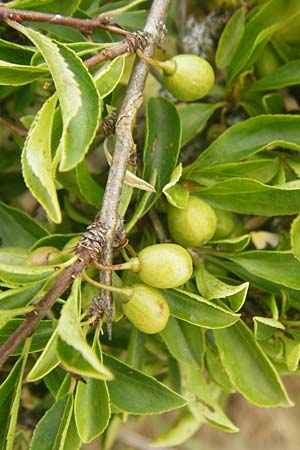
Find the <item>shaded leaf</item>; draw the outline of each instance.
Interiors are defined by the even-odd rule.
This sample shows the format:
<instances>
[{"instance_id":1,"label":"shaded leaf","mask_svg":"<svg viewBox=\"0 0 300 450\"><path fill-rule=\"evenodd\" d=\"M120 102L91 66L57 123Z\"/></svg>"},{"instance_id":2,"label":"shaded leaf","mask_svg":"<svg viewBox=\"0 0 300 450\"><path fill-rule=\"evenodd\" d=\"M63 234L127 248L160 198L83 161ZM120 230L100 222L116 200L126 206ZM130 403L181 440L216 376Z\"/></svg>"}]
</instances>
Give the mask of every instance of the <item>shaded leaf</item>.
<instances>
[{"instance_id":1,"label":"shaded leaf","mask_svg":"<svg viewBox=\"0 0 300 450\"><path fill-rule=\"evenodd\" d=\"M55 330L54 332L40 355L34 365L31 369L27 376L27 381L30 382L38 380L42 378L46 375L52 370L59 364L59 360L57 356L56 352L57 332Z\"/></svg>"},{"instance_id":2,"label":"shaded leaf","mask_svg":"<svg viewBox=\"0 0 300 450\"><path fill-rule=\"evenodd\" d=\"M177 360L196 367L202 366L204 353L204 339L202 329L189 323L184 322L174 318L175 317L170 317L164 330L160 333L168 349L173 357Z\"/></svg>"},{"instance_id":3,"label":"shaded leaf","mask_svg":"<svg viewBox=\"0 0 300 450\"><path fill-rule=\"evenodd\" d=\"M275 332L278 329L285 330L285 328L283 324L277 320L276 320L272 318L264 317L255 316L257 317L253 317L254 325L254 335L257 340L266 340L270 338Z\"/></svg>"},{"instance_id":4,"label":"shaded leaf","mask_svg":"<svg viewBox=\"0 0 300 450\"><path fill-rule=\"evenodd\" d=\"M60 450L65 444L69 424L71 419L73 402L72 394L70 394L53 403L54 404L46 413L38 423L35 429L30 445L30 450L40 450L41 448L44 450Z\"/></svg>"},{"instance_id":5,"label":"shaded leaf","mask_svg":"<svg viewBox=\"0 0 300 450\"><path fill-rule=\"evenodd\" d=\"M295 60L281 66L274 70L269 74L255 82L251 87L251 91L262 91L279 89L287 86L291 86L296 85L300 83L300 77L299 73L300 69L300 60Z\"/></svg>"},{"instance_id":6,"label":"shaded leaf","mask_svg":"<svg viewBox=\"0 0 300 450\"><path fill-rule=\"evenodd\" d=\"M38 352L43 350L47 343L53 332L52 321L48 320L42 320L39 324L34 333L32 337L32 340L30 348L30 353ZM22 323L24 319L12 319L7 322L5 326L1 328L0 333L0 346L2 346L5 342L16 330ZM13 356L19 355L23 352L24 342L22 342L12 353Z\"/></svg>"},{"instance_id":7,"label":"shaded leaf","mask_svg":"<svg viewBox=\"0 0 300 450\"><path fill-rule=\"evenodd\" d=\"M48 70L44 68L34 67L35 66L14 64L4 61L0 61L0 85L14 86L18 86L27 84L32 82L48 74Z\"/></svg>"},{"instance_id":8,"label":"shaded leaf","mask_svg":"<svg viewBox=\"0 0 300 450\"><path fill-rule=\"evenodd\" d=\"M186 400L182 397L164 385L153 378L140 372L110 356L104 354L104 363L110 368L114 375L114 379L108 383L108 386L111 402L121 410L133 414L157 414L179 408L186 404Z\"/></svg>"},{"instance_id":9,"label":"shaded leaf","mask_svg":"<svg viewBox=\"0 0 300 450\"><path fill-rule=\"evenodd\" d=\"M293 253L293 254L298 261L300 261L300 216L298 216L292 223L290 232L291 234L291 249Z\"/></svg>"},{"instance_id":10,"label":"shaded leaf","mask_svg":"<svg viewBox=\"0 0 300 450\"><path fill-rule=\"evenodd\" d=\"M237 48L243 35L245 24L246 8L242 7L234 12L234 13L228 21L223 31L219 40L218 45L215 56L216 66L221 69L227 67L230 63L235 51Z\"/></svg>"},{"instance_id":11,"label":"shaded leaf","mask_svg":"<svg viewBox=\"0 0 300 450\"><path fill-rule=\"evenodd\" d=\"M0 236L4 245L9 246L9 245L29 247L37 240L47 235L48 231L40 225L29 216L23 212L13 207L3 204L5 203L0 202Z\"/></svg>"},{"instance_id":12,"label":"shaded leaf","mask_svg":"<svg viewBox=\"0 0 300 450\"><path fill-rule=\"evenodd\" d=\"M97 89L101 98L103 98L110 94L115 88L120 81L124 71L125 63L125 56L122 55L115 58L111 61L109 61L101 65L101 68L95 73L93 75L94 82Z\"/></svg>"}]
</instances>

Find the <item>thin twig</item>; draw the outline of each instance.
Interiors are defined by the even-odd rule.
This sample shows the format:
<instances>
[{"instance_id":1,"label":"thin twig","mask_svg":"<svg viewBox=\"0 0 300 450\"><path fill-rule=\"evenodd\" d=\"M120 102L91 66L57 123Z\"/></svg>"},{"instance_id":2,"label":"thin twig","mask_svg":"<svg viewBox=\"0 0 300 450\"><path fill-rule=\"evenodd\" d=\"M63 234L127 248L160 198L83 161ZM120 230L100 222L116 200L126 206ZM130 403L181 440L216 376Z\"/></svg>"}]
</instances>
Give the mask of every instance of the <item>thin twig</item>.
<instances>
[{"instance_id":1,"label":"thin twig","mask_svg":"<svg viewBox=\"0 0 300 450\"><path fill-rule=\"evenodd\" d=\"M27 132L26 130L19 127L10 122L2 117L0 117L0 122L8 128L15 132L21 137L26 137L28 133Z\"/></svg>"},{"instance_id":2,"label":"thin twig","mask_svg":"<svg viewBox=\"0 0 300 450\"><path fill-rule=\"evenodd\" d=\"M136 49L144 49L147 43L149 36L147 33L139 32L131 32L133 33L128 33L126 38L120 42L115 44L114 45L103 50L99 53L84 61L85 67L89 68L98 64L106 60L111 60L121 55L129 52L133 53Z\"/></svg>"},{"instance_id":3,"label":"thin twig","mask_svg":"<svg viewBox=\"0 0 300 450\"><path fill-rule=\"evenodd\" d=\"M112 24L109 17L104 14L98 16L92 19L82 19L69 16L65 16L58 14L52 14L34 11L25 10L8 8L4 6L0 6L0 17L4 20L12 20L21 23L25 21L45 23L68 26L79 30L87 34L91 34L98 29L102 29L122 36L127 36L129 32L116 24Z\"/></svg>"},{"instance_id":4,"label":"thin twig","mask_svg":"<svg viewBox=\"0 0 300 450\"><path fill-rule=\"evenodd\" d=\"M40 321L77 275L81 274L86 267L90 264L91 260L96 258L101 246L102 262L107 265L112 265L112 252L115 235L119 222L118 211L122 187L126 172L128 156L134 145L131 132L135 122L136 115L142 101L142 95L148 71L147 64L139 60L135 65L117 121L116 130L116 141L112 164L110 170L98 223L101 227L105 238L104 244L95 249L87 248L80 244L77 251L79 255L78 260L58 276L53 286L36 305L36 309L25 317L24 321L3 345L0 349L0 367L4 364L11 354L26 337L33 333ZM163 26L170 0L154 0L144 30L152 36L151 41L144 51L146 55L151 56L157 41L161 36ZM111 285L111 271L104 271L102 280L106 285ZM112 298L108 295L109 304L112 305ZM0 7L0 16L3 15L3 7ZM109 317L110 322L113 317ZM12 17L13 21L17 19Z\"/></svg>"}]
</instances>

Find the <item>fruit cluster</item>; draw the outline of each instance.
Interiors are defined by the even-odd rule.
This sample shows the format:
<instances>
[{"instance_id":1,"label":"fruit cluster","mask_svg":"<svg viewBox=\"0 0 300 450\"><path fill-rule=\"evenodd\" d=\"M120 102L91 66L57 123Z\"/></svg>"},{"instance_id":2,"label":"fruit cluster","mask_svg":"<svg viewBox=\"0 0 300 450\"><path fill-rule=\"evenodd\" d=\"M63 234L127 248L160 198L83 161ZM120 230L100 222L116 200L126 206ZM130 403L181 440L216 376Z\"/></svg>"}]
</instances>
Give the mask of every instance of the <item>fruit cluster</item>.
<instances>
[{"instance_id":1,"label":"fruit cluster","mask_svg":"<svg viewBox=\"0 0 300 450\"><path fill-rule=\"evenodd\" d=\"M159 289L176 288L183 285L191 278L193 271L193 264L191 255L185 247L199 247L212 239L216 240L225 238L233 232L234 222L230 213L213 209L209 204L197 197L190 196L186 207L181 209L170 206L168 212L168 224L171 235L175 243L154 244L143 249L137 255L125 263L117 266L110 266L111 270L128 269L138 274L139 282L135 284L121 288L114 287L113 290L118 292L124 314L136 328L145 333L151 334L162 331L167 324L170 312L168 304ZM27 260L27 265L58 265L66 261L70 256L70 252L75 251L79 238L75 237L70 240L61 251L54 247L46 246L35 249L29 256Z\"/></svg>"}]
</instances>

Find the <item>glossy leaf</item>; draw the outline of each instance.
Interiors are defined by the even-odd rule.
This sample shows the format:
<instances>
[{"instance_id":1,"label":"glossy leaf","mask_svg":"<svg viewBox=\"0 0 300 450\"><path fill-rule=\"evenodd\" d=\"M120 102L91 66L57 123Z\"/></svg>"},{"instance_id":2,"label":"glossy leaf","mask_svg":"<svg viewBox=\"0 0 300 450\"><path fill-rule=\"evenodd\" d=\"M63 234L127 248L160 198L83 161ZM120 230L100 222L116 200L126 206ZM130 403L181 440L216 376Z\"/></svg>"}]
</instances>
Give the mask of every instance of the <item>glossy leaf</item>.
<instances>
[{"instance_id":1,"label":"glossy leaf","mask_svg":"<svg viewBox=\"0 0 300 450\"><path fill-rule=\"evenodd\" d=\"M48 320L42 320L39 324L34 333L32 337L32 340L30 348L30 353L42 351L46 345L53 332L52 321ZM22 323L24 319L12 319L7 322L5 326L1 328L0 333L0 346L2 346L5 342L12 334ZM19 355L23 352L24 342L21 343L12 353L13 356Z\"/></svg>"},{"instance_id":2,"label":"glossy leaf","mask_svg":"<svg viewBox=\"0 0 300 450\"><path fill-rule=\"evenodd\" d=\"M202 367L204 351L204 342L202 330L196 326L179 320L172 317L170 317L165 329L160 333L168 349L174 358L177 360L196 367Z\"/></svg>"},{"instance_id":3,"label":"glossy leaf","mask_svg":"<svg viewBox=\"0 0 300 450\"><path fill-rule=\"evenodd\" d=\"M245 120L242 122L234 125L228 129L218 138L198 157L196 161L186 168L184 175L186 177L195 170L201 170L209 167L227 163L237 162L255 154L267 147L277 145L296 150L300 150L300 142L298 132L300 124L300 117L289 115L262 115Z\"/></svg>"},{"instance_id":4,"label":"glossy leaf","mask_svg":"<svg viewBox=\"0 0 300 450\"><path fill-rule=\"evenodd\" d=\"M133 414L155 414L164 412L183 407L186 403L185 399L164 385L153 378L138 371L110 356L104 354L104 364L110 368L114 375L114 379L108 383L108 386L111 402L121 410Z\"/></svg>"},{"instance_id":5,"label":"glossy leaf","mask_svg":"<svg viewBox=\"0 0 300 450\"><path fill-rule=\"evenodd\" d=\"M14 0L13 2L14 8L27 9L33 9L37 11L42 11L56 13L62 13L66 15L72 15L73 12L79 4L81 0L38 0L40 1L32 0Z\"/></svg>"},{"instance_id":6,"label":"glossy leaf","mask_svg":"<svg viewBox=\"0 0 300 450\"><path fill-rule=\"evenodd\" d=\"M92 205L99 209L101 205L103 197L104 191L103 187L97 183L94 179L90 174L85 160L84 160L76 166L76 178L79 189L81 193L87 202Z\"/></svg>"},{"instance_id":7,"label":"glossy leaf","mask_svg":"<svg viewBox=\"0 0 300 450\"><path fill-rule=\"evenodd\" d=\"M205 298L209 300L216 299L224 298L228 298L229 302L231 306L234 311L238 311L243 305L246 299L247 294L249 286L248 282L233 286L225 283L221 281L207 271L206 271L204 267L199 265L196 269L195 276L197 288L200 294Z\"/></svg>"},{"instance_id":8,"label":"glossy leaf","mask_svg":"<svg viewBox=\"0 0 300 450\"><path fill-rule=\"evenodd\" d=\"M300 262L295 258L291 252L286 251L282 252L278 251L250 251L228 258L232 261L240 265L248 271L260 277L275 283L294 289L300 290Z\"/></svg>"},{"instance_id":9,"label":"glossy leaf","mask_svg":"<svg viewBox=\"0 0 300 450\"><path fill-rule=\"evenodd\" d=\"M98 378L107 379L111 379L111 372L105 367L103 365L94 351L88 344L84 336L80 323L80 317L78 307L78 300L80 285L78 279L73 284L72 292L62 309L60 318L58 324L58 333L60 337L67 345L72 347L75 350L74 357L79 353L83 360L98 373ZM67 349L65 352L65 348L61 343L59 354L63 362L67 363L66 356L67 358ZM74 362L74 367L76 367L76 359ZM80 366L78 366L79 374L80 372Z\"/></svg>"},{"instance_id":10,"label":"glossy leaf","mask_svg":"<svg viewBox=\"0 0 300 450\"><path fill-rule=\"evenodd\" d=\"M27 84L32 82L48 74L48 70L47 69L26 65L13 64L5 61L0 61L0 85L14 86L18 86Z\"/></svg>"},{"instance_id":11,"label":"glossy leaf","mask_svg":"<svg viewBox=\"0 0 300 450\"><path fill-rule=\"evenodd\" d=\"M282 336L281 338L284 344L285 359L288 370L292 372L297 370L299 364L300 358L300 343L296 341L285 336Z\"/></svg>"},{"instance_id":12,"label":"glossy leaf","mask_svg":"<svg viewBox=\"0 0 300 450\"><path fill-rule=\"evenodd\" d=\"M4 40L5 39L0 39L0 48L1 60L13 63L24 65L29 65L32 58L34 54L34 48L26 47L16 43Z\"/></svg>"},{"instance_id":13,"label":"glossy leaf","mask_svg":"<svg viewBox=\"0 0 300 450\"><path fill-rule=\"evenodd\" d=\"M270 338L275 332L278 329L285 330L285 326L280 322L279 321L272 318L255 316L257 317L253 317L254 325L254 335L257 340L266 340Z\"/></svg>"},{"instance_id":14,"label":"glossy leaf","mask_svg":"<svg viewBox=\"0 0 300 450\"><path fill-rule=\"evenodd\" d=\"M61 152L62 150L60 169L65 172L75 167L83 158L87 152L98 126L100 115L100 104L97 91L90 74L78 56L71 50L62 44L53 41L49 38L31 29L15 24L14 27L30 39L42 54L46 61L54 81L58 96L62 113L63 123L63 134L61 140Z\"/></svg>"},{"instance_id":15,"label":"glossy leaf","mask_svg":"<svg viewBox=\"0 0 300 450\"><path fill-rule=\"evenodd\" d=\"M174 170L171 176L169 183L166 184L162 190L168 201L171 205L180 208L184 208L187 204L189 196L189 191L185 189L182 185L178 183L181 177L182 173L182 164L180 163Z\"/></svg>"},{"instance_id":16,"label":"glossy leaf","mask_svg":"<svg viewBox=\"0 0 300 450\"><path fill-rule=\"evenodd\" d=\"M230 63L235 51L237 48L243 35L245 24L246 9L243 7L234 12L234 13L228 21L223 31L219 40L217 49L215 57L216 65L219 69L227 67Z\"/></svg>"},{"instance_id":17,"label":"glossy leaf","mask_svg":"<svg viewBox=\"0 0 300 450\"><path fill-rule=\"evenodd\" d=\"M163 188L170 180L172 173L176 166L180 147L181 133L181 129L180 120L175 106L164 98L153 98L149 100L147 112L147 121L146 140L144 149L143 160L144 164L142 178L155 187L156 193L146 193L140 196L135 213L127 225L127 230L131 229L135 222L146 213L155 202L161 194ZM164 126L160 126L163 122Z\"/></svg>"},{"instance_id":18,"label":"glossy leaf","mask_svg":"<svg viewBox=\"0 0 300 450\"><path fill-rule=\"evenodd\" d=\"M103 64L99 70L93 75L94 82L97 89L101 98L103 98L110 94L115 88L120 81L124 71L125 63L125 56L121 55L108 62Z\"/></svg>"},{"instance_id":19,"label":"glossy leaf","mask_svg":"<svg viewBox=\"0 0 300 450\"><path fill-rule=\"evenodd\" d=\"M239 318L239 314L235 314L212 303L197 295L190 292L178 289L170 289L161 291L163 295L168 302L170 309L171 315L180 319L198 326L201 326L209 328L220 328L229 326L236 322Z\"/></svg>"},{"instance_id":20,"label":"glossy leaf","mask_svg":"<svg viewBox=\"0 0 300 450\"><path fill-rule=\"evenodd\" d=\"M79 383L76 390L74 411L76 420L77 429L82 442L87 443L95 439L98 435L102 434L106 427L107 427L110 416L109 397L107 387L105 382L98 379L88 378L85 383Z\"/></svg>"},{"instance_id":21,"label":"glossy leaf","mask_svg":"<svg viewBox=\"0 0 300 450\"><path fill-rule=\"evenodd\" d=\"M205 365L208 372L212 380L223 390L228 393L234 393L235 390L221 362L219 355L218 350L209 343L209 340L207 340L205 358Z\"/></svg>"},{"instance_id":22,"label":"glossy leaf","mask_svg":"<svg viewBox=\"0 0 300 450\"><path fill-rule=\"evenodd\" d=\"M264 183L271 181L278 171L279 167L279 161L277 157L272 159L259 159L236 163L219 164L205 169L199 168L199 170L195 170L189 175L189 179L193 180L202 185L209 186L223 180L235 178L249 178Z\"/></svg>"},{"instance_id":23,"label":"glossy leaf","mask_svg":"<svg viewBox=\"0 0 300 450\"><path fill-rule=\"evenodd\" d=\"M291 226L291 246L292 252L295 257L299 262L300 260L300 216L298 216L293 222Z\"/></svg>"},{"instance_id":24,"label":"glossy leaf","mask_svg":"<svg viewBox=\"0 0 300 450\"><path fill-rule=\"evenodd\" d=\"M0 440L0 448L4 450L6 449L6 441L9 424L10 420L10 416L8 413L12 406L14 395L15 387L19 380L22 367L22 359L20 358L15 364L6 378L3 382L0 387L0 423L1 427Z\"/></svg>"},{"instance_id":25,"label":"glossy leaf","mask_svg":"<svg viewBox=\"0 0 300 450\"><path fill-rule=\"evenodd\" d=\"M45 103L37 115L35 120L32 124L27 138L25 142L22 157L22 162L23 174L26 184L32 193L43 207L46 211L49 217L54 223L61 223L61 212L56 192L55 177L55 173L51 168L52 164L51 149L52 126L57 100L56 95L52 95Z\"/></svg>"},{"instance_id":26,"label":"glossy leaf","mask_svg":"<svg viewBox=\"0 0 300 450\"><path fill-rule=\"evenodd\" d=\"M22 285L25 284L45 280L54 274L55 270L53 267L37 266L22 266L14 265L0 264L0 279L6 282L18 284Z\"/></svg>"},{"instance_id":27,"label":"glossy leaf","mask_svg":"<svg viewBox=\"0 0 300 450\"><path fill-rule=\"evenodd\" d=\"M213 245L217 245L217 248L221 251L227 252L234 253L240 252L246 248L250 242L250 236L249 234L245 234L240 236L219 240L210 241Z\"/></svg>"},{"instance_id":28,"label":"glossy leaf","mask_svg":"<svg viewBox=\"0 0 300 450\"><path fill-rule=\"evenodd\" d=\"M296 85L300 83L300 77L299 73L300 67L300 60L295 60L283 65L274 70L269 74L255 82L251 88L251 90L258 91L262 91L280 89L284 87Z\"/></svg>"},{"instance_id":29,"label":"glossy leaf","mask_svg":"<svg viewBox=\"0 0 300 450\"><path fill-rule=\"evenodd\" d=\"M216 110L225 105L222 103L210 104L192 103L187 104L178 105L177 110L178 114L181 121L182 131L181 146L184 146L196 136L203 129L207 122Z\"/></svg>"},{"instance_id":30,"label":"glossy leaf","mask_svg":"<svg viewBox=\"0 0 300 450\"><path fill-rule=\"evenodd\" d=\"M26 306L24 307L14 308L6 310L0 310L0 328L1 328L10 320L15 317L28 313L34 309L34 307L32 306Z\"/></svg>"},{"instance_id":31,"label":"glossy leaf","mask_svg":"<svg viewBox=\"0 0 300 450\"><path fill-rule=\"evenodd\" d=\"M34 432L30 445L30 450L39 450L43 447L43 450L60 450L64 446L72 414L73 398L71 394L70 394L53 403L54 404L46 413L38 423Z\"/></svg>"},{"instance_id":32,"label":"glossy leaf","mask_svg":"<svg viewBox=\"0 0 300 450\"><path fill-rule=\"evenodd\" d=\"M59 364L59 360L57 356L56 349L57 337L57 333L55 330L50 339L27 376L27 381L30 382L36 381L44 377Z\"/></svg>"},{"instance_id":33,"label":"glossy leaf","mask_svg":"<svg viewBox=\"0 0 300 450\"><path fill-rule=\"evenodd\" d=\"M69 449L76 450L80 450L81 448L81 440L78 434L78 431L76 425L74 414L74 412L73 412L67 432L66 438L65 439L65 443L61 450L71 450Z\"/></svg>"},{"instance_id":34,"label":"glossy leaf","mask_svg":"<svg viewBox=\"0 0 300 450\"><path fill-rule=\"evenodd\" d=\"M228 432L237 432L238 428L234 425L222 410L218 402L218 398L221 392L220 388L211 382L209 384L205 379L205 375L202 371L180 363L180 368L182 388L182 393L186 396L189 401L188 407L194 416L200 421L208 422L209 424Z\"/></svg>"},{"instance_id":35,"label":"glossy leaf","mask_svg":"<svg viewBox=\"0 0 300 450\"><path fill-rule=\"evenodd\" d=\"M26 306L32 302L36 296L41 290L44 284L43 282L39 283L31 284L29 286L21 287L23 288L10 289L0 293L0 314L1 310L5 310L22 307Z\"/></svg>"},{"instance_id":36,"label":"glossy leaf","mask_svg":"<svg viewBox=\"0 0 300 450\"><path fill-rule=\"evenodd\" d=\"M23 212L17 209L0 202L0 235L4 245L10 246L9 245L29 247L38 239L42 238L48 234L47 230L36 222L29 216Z\"/></svg>"},{"instance_id":37,"label":"glossy leaf","mask_svg":"<svg viewBox=\"0 0 300 450\"><path fill-rule=\"evenodd\" d=\"M235 324L225 329L213 331L222 362L234 386L252 403L262 406L291 406L291 403L277 373L266 356L258 345L251 332L241 320Z\"/></svg>"},{"instance_id":38,"label":"glossy leaf","mask_svg":"<svg viewBox=\"0 0 300 450\"><path fill-rule=\"evenodd\" d=\"M244 69L257 49L269 39L274 32L281 27L284 22L284 19L288 17L291 1L277 0L270 0L261 6L246 24L243 35L228 67L228 76L229 82L232 82L237 75Z\"/></svg>"},{"instance_id":39,"label":"glossy leaf","mask_svg":"<svg viewBox=\"0 0 300 450\"><path fill-rule=\"evenodd\" d=\"M268 216L281 215L291 215L300 212L300 181L291 182L283 185L271 186L253 180L241 178L229 179L225 181L217 183L212 186L194 191L194 195L196 195L212 204L212 206L237 213Z\"/></svg>"}]
</instances>

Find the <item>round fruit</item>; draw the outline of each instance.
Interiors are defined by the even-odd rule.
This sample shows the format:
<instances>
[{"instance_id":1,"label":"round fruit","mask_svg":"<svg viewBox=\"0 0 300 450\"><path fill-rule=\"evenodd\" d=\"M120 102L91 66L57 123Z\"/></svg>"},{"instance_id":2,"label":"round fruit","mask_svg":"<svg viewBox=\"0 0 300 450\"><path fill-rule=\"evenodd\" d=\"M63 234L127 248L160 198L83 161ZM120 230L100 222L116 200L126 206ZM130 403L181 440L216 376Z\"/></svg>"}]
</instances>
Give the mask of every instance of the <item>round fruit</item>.
<instances>
[{"instance_id":1,"label":"round fruit","mask_svg":"<svg viewBox=\"0 0 300 450\"><path fill-rule=\"evenodd\" d=\"M216 230L213 237L213 240L219 240L227 238L232 232L235 226L235 222L234 222L232 214L230 212L218 209L214 209L215 213L217 217L217 223Z\"/></svg>"},{"instance_id":2,"label":"round fruit","mask_svg":"<svg viewBox=\"0 0 300 450\"><path fill-rule=\"evenodd\" d=\"M180 100L185 101L195 101L207 95L214 84L214 73L210 64L204 59L198 56L190 54L181 54L173 57L167 62L175 63L175 72L171 74L164 72L163 77L163 84L170 93Z\"/></svg>"},{"instance_id":3,"label":"round fruit","mask_svg":"<svg viewBox=\"0 0 300 450\"><path fill-rule=\"evenodd\" d=\"M43 246L45 247L40 247L34 250L29 256L26 261L26 264L32 266L45 266L53 264L58 264L56 263L61 262L60 253L61 253L57 248L50 246Z\"/></svg>"},{"instance_id":4,"label":"round fruit","mask_svg":"<svg viewBox=\"0 0 300 450\"><path fill-rule=\"evenodd\" d=\"M209 204L195 196L190 196L187 206L185 208L181 209L171 206L169 207L168 216L168 222L169 230L175 242L186 247L198 247L212 239L216 230L217 222L217 218L214 209Z\"/></svg>"},{"instance_id":5,"label":"round fruit","mask_svg":"<svg viewBox=\"0 0 300 450\"><path fill-rule=\"evenodd\" d=\"M192 275L193 269L192 259L187 250L180 246L175 244L157 244L144 248L138 255L139 265L138 270L138 274L141 281L151 286L161 288L174 288L182 285L188 281Z\"/></svg>"},{"instance_id":6,"label":"round fruit","mask_svg":"<svg viewBox=\"0 0 300 450\"><path fill-rule=\"evenodd\" d=\"M134 291L132 295L127 303L123 303L122 307L125 315L136 328L145 333L150 334L158 333L164 329L167 323L169 316L169 306L164 298L157 289L141 284L137 284L129 287Z\"/></svg>"}]
</instances>

